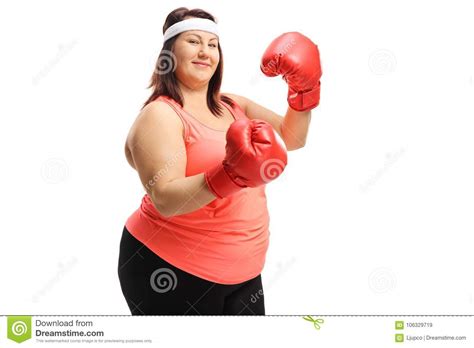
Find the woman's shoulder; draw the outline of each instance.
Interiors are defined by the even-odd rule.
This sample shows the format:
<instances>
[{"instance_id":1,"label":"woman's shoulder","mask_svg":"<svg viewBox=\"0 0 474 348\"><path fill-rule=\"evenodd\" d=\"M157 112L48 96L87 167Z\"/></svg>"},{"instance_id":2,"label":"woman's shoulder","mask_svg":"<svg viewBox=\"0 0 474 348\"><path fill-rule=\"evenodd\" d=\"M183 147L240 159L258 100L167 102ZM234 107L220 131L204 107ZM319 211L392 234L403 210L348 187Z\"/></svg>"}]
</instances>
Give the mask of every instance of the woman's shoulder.
<instances>
[{"instance_id":1,"label":"woman's shoulder","mask_svg":"<svg viewBox=\"0 0 474 348\"><path fill-rule=\"evenodd\" d=\"M132 126L130 132L131 134L135 134L137 130L141 130L145 131L152 128L159 129L165 129L170 132L174 130L181 133L183 132L183 124L179 117L177 117L176 112L173 107L161 99L157 99L147 104L141 109Z\"/></svg>"},{"instance_id":2,"label":"woman's shoulder","mask_svg":"<svg viewBox=\"0 0 474 348\"><path fill-rule=\"evenodd\" d=\"M236 94L230 93L221 93L221 95L230 99L235 103L246 113L247 100L248 99L244 97Z\"/></svg>"},{"instance_id":3,"label":"woman's shoulder","mask_svg":"<svg viewBox=\"0 0 474 348\"><path fill-rule=\"evenodd\" d=\"M141 109L138 117L145 118L153 118L167 120L176 120L176 109L173 105L172 99L171 101L170 98L163 97L159 97L154 100L150 102Z\"/></svg>"},{"instance_id":4,"label":"woman's shoulder","mask_svg":"<svg viewBox=\"0 0 474 348\"><path fill-rule=\"evenodd\" d=\"M155 111L155 112L159 111L164 112L169 112L173 111L173 107L172 104L176 103L172 98L165 96L158 96L158 97L151 101L147 104L141 109L141 112L151 112Z\"/></svg>"}]
</instances>

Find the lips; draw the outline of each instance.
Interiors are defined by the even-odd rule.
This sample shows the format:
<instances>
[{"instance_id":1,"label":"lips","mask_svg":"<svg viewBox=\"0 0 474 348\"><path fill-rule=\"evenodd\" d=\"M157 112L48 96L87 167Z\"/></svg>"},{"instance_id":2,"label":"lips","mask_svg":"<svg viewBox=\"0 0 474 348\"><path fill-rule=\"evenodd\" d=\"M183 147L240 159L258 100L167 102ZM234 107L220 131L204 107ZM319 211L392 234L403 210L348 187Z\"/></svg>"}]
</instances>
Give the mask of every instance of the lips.
<instances>
[{"instance_id":1,"label":"lips","mask_svg":"<svg viewBox=\"0 0 474 348\"><path fill-rule=\"evenodd\" d=\"M202 66L210 66L210 64L203 62L191 62L194 64Z\"/></svg>"}]
</instances>

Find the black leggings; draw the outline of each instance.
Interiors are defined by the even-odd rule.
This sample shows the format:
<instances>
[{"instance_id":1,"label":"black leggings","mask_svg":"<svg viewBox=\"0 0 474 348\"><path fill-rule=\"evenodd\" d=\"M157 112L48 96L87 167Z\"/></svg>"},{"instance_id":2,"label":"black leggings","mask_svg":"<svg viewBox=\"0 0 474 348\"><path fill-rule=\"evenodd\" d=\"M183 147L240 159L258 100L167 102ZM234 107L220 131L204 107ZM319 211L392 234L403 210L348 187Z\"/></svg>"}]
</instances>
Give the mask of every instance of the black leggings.
<instances>
[{"instance_id":1,"label":"black leggings","mask_svg":"<svg viewBox=\"0 0 474 348\"><path fill-rule=\"evenodd\" d=\"M239 284L227 285L208 281L177 268L161 258L139 241L124 227L120 247L118 273L122 291L132 315L265 315L264 298L261 275Z\"/></svg>"}]
</instances>

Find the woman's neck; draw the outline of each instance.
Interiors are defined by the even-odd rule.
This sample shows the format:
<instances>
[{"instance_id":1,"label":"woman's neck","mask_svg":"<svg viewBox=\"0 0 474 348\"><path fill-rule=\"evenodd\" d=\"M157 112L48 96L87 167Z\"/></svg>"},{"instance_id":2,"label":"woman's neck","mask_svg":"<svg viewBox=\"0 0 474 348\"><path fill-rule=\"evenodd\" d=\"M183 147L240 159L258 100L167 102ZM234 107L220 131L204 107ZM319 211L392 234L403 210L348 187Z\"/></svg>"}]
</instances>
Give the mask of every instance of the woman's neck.
<instances>
[{"instance_id":1,"label":"woman's neck","mask_svg":"<svg viewBox=\"0 0 474 348\"><path fill-rule=\"evenodd\" d=\"M195 107L207 107L207 99L208 83L200 87L192 88L180 83L180 87L183 98L183 104Z\"/></svg>"}]
</instances>

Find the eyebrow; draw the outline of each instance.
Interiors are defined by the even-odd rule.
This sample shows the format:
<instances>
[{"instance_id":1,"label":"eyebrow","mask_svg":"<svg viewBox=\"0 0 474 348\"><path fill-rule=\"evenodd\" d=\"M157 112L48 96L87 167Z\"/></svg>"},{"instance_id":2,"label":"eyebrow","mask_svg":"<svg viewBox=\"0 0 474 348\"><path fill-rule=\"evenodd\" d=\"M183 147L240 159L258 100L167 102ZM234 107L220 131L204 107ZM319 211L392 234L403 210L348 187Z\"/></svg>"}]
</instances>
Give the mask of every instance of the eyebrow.
<instances>
[{"instance_id":1,"label":"eyebrow","mask_svg":"<svg viewBox=\"0 0 474 348\"><path fill-rule=\"evenodd\" d=\"M194 35L200 38L201 40L202 38L200 35L192 33L189 33L188 36L190 35ZM217 40L217 38L213 37L215 38L211 38L209 41L213 40Z\"/></svg>"}]
</instances>

